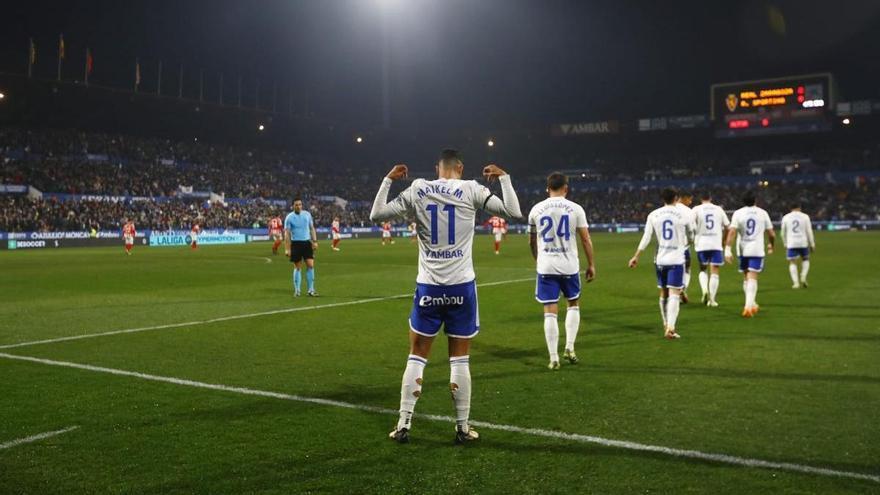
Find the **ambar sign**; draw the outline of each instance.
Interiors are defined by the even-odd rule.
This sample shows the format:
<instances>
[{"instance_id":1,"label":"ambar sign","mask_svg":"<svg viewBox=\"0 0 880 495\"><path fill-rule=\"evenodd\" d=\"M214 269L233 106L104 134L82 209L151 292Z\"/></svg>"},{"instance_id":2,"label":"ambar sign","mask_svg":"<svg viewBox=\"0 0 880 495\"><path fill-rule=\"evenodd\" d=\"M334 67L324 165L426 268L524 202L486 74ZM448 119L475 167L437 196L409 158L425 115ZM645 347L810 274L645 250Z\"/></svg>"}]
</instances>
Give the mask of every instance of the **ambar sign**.
<instances>
[{"instance_id":1,"label":"ambar sign","mask_svg":"<svg viewBox=\"0 0 880 495\"><path fill-rule=\"evenodd\" d=\"M564 124L559 124L553 127L553 134L565 136L618 133L620 127L618 121L601 121L597 122L572 123Z\"/></svg>"}]
</instances>

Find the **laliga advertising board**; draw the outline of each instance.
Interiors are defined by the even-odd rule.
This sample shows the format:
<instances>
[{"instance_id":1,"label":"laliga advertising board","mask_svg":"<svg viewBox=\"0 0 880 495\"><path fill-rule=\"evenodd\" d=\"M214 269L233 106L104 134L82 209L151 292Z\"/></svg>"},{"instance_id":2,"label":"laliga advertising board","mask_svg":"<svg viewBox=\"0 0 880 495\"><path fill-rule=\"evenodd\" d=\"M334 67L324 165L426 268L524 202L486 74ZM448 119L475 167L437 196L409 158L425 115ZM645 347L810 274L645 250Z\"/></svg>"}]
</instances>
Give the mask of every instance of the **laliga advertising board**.
<instances>
[{"instance_id":1,"label":"laliga advertising board","mask_svg":"<svg viewBox=\"0 0 880 495\"><path fill-rule=\"evenodd\" d=\"M198 245L205 245L228 244L242 244L246 242L246 234L234 233L202 232L198 237ZM149 240L149 246L187 246L191 244L192 239L189 233L175 232L169 232L167 233L152 233Z\"/></svg>"}]
</instances>

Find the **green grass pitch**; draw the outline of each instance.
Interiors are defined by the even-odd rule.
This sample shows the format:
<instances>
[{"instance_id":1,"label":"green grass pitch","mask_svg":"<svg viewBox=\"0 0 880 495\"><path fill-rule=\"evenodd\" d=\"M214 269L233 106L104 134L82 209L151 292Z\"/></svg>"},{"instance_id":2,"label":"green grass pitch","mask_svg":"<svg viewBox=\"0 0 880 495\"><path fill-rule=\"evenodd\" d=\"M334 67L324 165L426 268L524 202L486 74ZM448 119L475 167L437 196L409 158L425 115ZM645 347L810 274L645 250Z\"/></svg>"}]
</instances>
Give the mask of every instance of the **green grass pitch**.
<instances>
[{"instance_id":1,"label":"green grass pitch","mask_svg":"<svg viewBox=\"0 0 880 495\"><path fill-rule=\"evenodd\" d=\"M289 263L263 243L198 249L137 247L130 258L120 248L0 252L0 444L76 425L74 431L0 450L0 493L630 493L795 494L879 493L880 481L751 467L483 427L478 445L453 446L453 424L416 417L410 445L396 445L385 437L397 418L380 412L288 400L13 359L8 354L396 410L407 349L408 297L16 347L9 344L406 294L414 289L417 249L405 239L385 248L376 240L346 240L335 254L324 241L317 257L318 299L292 298ZM752 321L741 318L741 277L730 265L722 269L718 309L692 304L682 307L678 325L681 341L662 340L653 270L648 254L635 271L625 266L639 239L634 235L594 234L599 277L584 289L578 365L548 371L540 305L534 301L532 281L483 286L479 291L482 331L474 342L471 363L474 387L473 420L879 476L880 460L880 235L873 233L819 233L808 290L791 290L783 252L769 257L759 287L760 314ZM475 239L477 283L503 282L534 277L526 238L512 235L495 257L488 235ZM439 339L429 362L417 414L452 415L445 339ZM700 296L695 272L690 298Z\"/></svg>"}]
</instances>

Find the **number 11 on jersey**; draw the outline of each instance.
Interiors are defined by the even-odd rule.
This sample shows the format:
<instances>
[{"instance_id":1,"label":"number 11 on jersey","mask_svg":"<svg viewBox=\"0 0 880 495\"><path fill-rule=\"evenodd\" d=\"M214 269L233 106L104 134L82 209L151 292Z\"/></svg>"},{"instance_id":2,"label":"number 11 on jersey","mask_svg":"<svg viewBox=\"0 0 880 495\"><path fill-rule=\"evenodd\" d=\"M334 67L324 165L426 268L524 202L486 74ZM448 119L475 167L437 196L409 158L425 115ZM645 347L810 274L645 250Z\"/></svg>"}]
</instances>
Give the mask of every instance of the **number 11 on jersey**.
<instances>
[{"instance_id":1,"label":"number 11 on jersey","mask_svg":"<svg viewBox=\"0 0 880 495\"><path fill-rule=\"evenodd\" d=\"M431 244L434 245L438 244L438 218L439 216L437 204L427 204L426 209L430 215L431 224L430 228L431 236ZM455 205L446 205L441 209L448 214L448 244L451 245L455 244Z\"/></svg>"}]
</instances>

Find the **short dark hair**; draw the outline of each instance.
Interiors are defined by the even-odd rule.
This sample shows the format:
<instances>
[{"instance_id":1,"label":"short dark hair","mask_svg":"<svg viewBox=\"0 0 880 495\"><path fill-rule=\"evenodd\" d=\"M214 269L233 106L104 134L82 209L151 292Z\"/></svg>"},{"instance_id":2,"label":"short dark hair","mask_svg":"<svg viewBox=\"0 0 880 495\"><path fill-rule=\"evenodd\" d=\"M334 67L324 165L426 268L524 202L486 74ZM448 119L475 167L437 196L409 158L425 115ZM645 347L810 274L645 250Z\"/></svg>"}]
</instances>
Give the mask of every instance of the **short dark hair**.
<instances>
[{"instance_id":1,"label":"short dark hair","mask_svg":"<svg viewBox=\"0 0 880 495\"><path fill-rule=\"evenodd\" d=\"M712 196L710 192L708 191L703 191L700 196L701 198L701 200L707 201L712 199Z\"/></svg>"},{"instance_id":2,"label":"short dark hair","mask_svg":"<svg viewBox=\"0 0 880 495\"><path fill-rule=\"evenodd\" d=\"M689 192L682 190L683 191L679 191L678 194L679 198L691 198L692 196L693 195Z\"/></svg>"},{"instance_id":3,"label":"short dark hair","mask_svg":"<svg viewBox=\"0 0 880 495\"><path fill-rule=\"evenodd\" d=\"M798 209L802 207L801 201L799 200L793 200L790 206L791 209Z\"/></svg>"},{"instance_id":4,"label":"short dark hair","mask_svg":"<svg viewBox=\"0 0 880 495\"><path fill-rule=\"evenodd\" d=\"M547 188L552 191L556 191L560 190L568 184L568 177L560 172L552 172L547 178Z\"/></svg>"},{"instance_id":5,"label":"short dark hair","mask_svg":"<svg viewBox=\"0 0 880 495\"><path fill-rule=\"evenodd\" d=\"M666 187L661 192L661 197L665 204L672 204L678 196L677 190L673 187Z\"/></svg>"},{"instance_id":6,"label":"short dark hair","mask_svg":"<svg viewBox=\"0 0 880 495\"><path fill-rule=\"evenodd\" d=\"M293 202L293 203L298 202L296 201L302 202L302 198L297 196L298 197L294 197Z\"/></svg>"},{"instance_id":7,"label":"short dark hair","mask_svg":"<svg viewBox=\"0 0 880 495\"><path fill-rule=\"evenodd\" d=\"M450 148L442 149L439 160L445 165L447 164L459 162L463 163L463 158L462 154L459 150Z\"/></svg>"},{"instance_id":8,"label":"short dark hair","mask_svg":"<svg viewBox=\"0 0 880 495\"><path fill-rule=\"evenodd\" d=\"M742 200L745 206L754 206L756 202L756 195L754 191L748 191L743 195Z\"/></svg>"}]
</instances>

